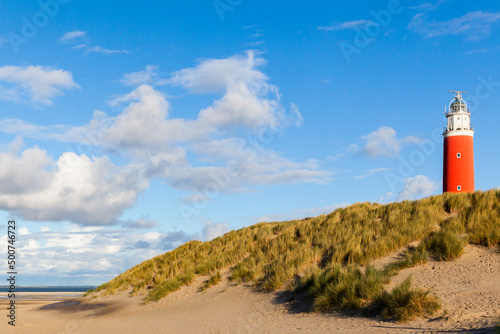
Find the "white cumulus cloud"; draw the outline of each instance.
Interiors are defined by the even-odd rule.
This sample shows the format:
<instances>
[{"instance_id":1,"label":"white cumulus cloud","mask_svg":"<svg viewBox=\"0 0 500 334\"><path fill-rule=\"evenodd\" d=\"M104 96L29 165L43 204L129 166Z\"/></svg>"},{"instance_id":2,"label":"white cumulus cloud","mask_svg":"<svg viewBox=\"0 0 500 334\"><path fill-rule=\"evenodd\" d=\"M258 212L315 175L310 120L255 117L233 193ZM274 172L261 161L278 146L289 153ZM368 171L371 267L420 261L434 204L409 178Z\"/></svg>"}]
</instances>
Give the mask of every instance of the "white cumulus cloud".
<instances>
[{"instance_id":1,"label":"white cumulus cloud","mask_svg":"<svg viewBox=\"0 0 500 334\"><path fill-rule=\"evenodd\" d=\"M366 139L366 145L362 149L363 153L369 156L375 157L381 155L385 156L390 157L396 156L400 152L401 148L401 143L397 138L397 134L395 130L389 127L382 127L362 138Z\"/></svg>"},{"instance_id":2,"label":"white cumulus cloud","mask_svg":"<svg viewBox=\"0 0 500 334\"><path fill-rule=\"evenodd\" d=\"M397 138L397 132L393 128L385 126L380 128L373 132L361 138L365 140L365 146L361 149L361 153L371 157L385 156L386 157L394 157L398 155L405 144L418 143L422 141L417 137L413 136L409 136L401 139Z\"/></svg>"},{"instance_id":3,"label":"white cumulus cloud","mask_svg":"<svg viewBox=\"0 0 500 334\"><path fill-rule=\"evenodd\" d=\"M255 56L254 52L249 51L246 55L242 55L221 59L208 59L203 61L194 68L187 68L173 73L170 80L172 84L179 86L198 94L224 92L227 88L237 83L242 83L253 86L256 88L267 85L268 77L258 69L266 63L264 59Z\"/></svg>"},{"instance_id":4,"label":"white cumulus cloud","mask_svg":"<svg viewBox=\"0 0 500 334\"><path fill-rule=\"evenodd\" d=\"M56 162L43 150L35 147L26 149L19 156L11 153L0 153L0 159L4 162L0 168L0 184L2 191L0 195L0 208L20 215L23 219L39 221L71 221L86 225L101 225L114 223L123 210L134 204L139 192L147 188L148 183L137 169L131 166L121 168L112 164L108 157L92 158L70 152L63 153Z\"/></svg>"},{"instance_id":5,"label":"white cumulus cloud","mask_svg":"<svg viewBox=\"0 0 500 334\"><path fill-rule=\"evenodd\" d=\"M285 118L283 108L280 102L280 96L279 89L268 82L268 77L258 68L266 64L265 60L257 56L251 51L244 55L236 56L224 59L209 59L202 62L194 68L189 68L173 73L170 82L175 85L180 86L196 94L213 93L223 93L222 98L217 100L210 106L202 110L199 115L200 122L212 126L235 126L256 127L265 126L276 127L282 124ZM301 118L298 108L294 105L293 112L295 117Z\"/></svg>"},{"instance_id":6,"label":"white cumulus cloud","mask_svg":"<svg viewBox=\"0 0 500 334\"><path fill-rule=\"evenodd\" d=\"M71 73L64 70L41 66L35 66L31 65L26 67L12 66L6 66L0 67L0 82L6 83L7 86L0 86L0 91L4 91L0 95L0 99L16 101L17 102L29 101L35 103L50 105L53 103L53 98L60 95L64 95L62 91L81 87L74 81Z\"/></svg>"},{"instance_id":7,"label":"white cumulus cloud","mask_svg":"<svg viewBox=\"0 0 500 334\"><path fill-rule=\"evenodd\" d=\"M416 175L418 176L406 178L402 181L404 185L403 189L399 192L398 197L399 200L408 199L414 199L418 197L422 197L431 195L438 187L439 185L438 183L434 182L426 176L422 175Z\"/></svg>"},{"instance_id":8,"label":"white cumulus cloud","mask_svg":"<svg viewBox=\"0 0 500 334\"><path fill-rule=\"evenodd\" d=\"M239 125L254 128L258 128L263 126L278 127L282 112L280 102L275 99L265 99L255 92L242 82L229 86L222 99L215 101L213 105L201 111L199 116L201 122L206 124L211 127L222 127L235 125Z\"/></svg>"},{"instance_id":9,"label":"white cumulus cloud","mask_svg":"<svg viewBox=\"0 0 500 334\"><path fill-rule=\"evenodd\" d=\"M205 226L204 226L202 231L203 237L205 241L210 241L229 232L229 225L226 223L213 223L212 221L208 220L207 219Z\"/></svg>"}]
</instances>

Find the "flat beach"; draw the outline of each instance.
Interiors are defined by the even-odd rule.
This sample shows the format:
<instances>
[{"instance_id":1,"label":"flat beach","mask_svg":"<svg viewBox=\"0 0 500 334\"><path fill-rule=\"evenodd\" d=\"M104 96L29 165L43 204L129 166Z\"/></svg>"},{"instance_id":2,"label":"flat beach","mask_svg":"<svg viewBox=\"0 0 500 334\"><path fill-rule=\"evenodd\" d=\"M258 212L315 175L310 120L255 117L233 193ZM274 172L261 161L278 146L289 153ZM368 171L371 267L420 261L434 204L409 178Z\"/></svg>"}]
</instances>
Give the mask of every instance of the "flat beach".
<instances>
[{"instance_id":1,"label":"flat beach","mask_svg":"<svg viewBox=\"0 0 500 334\"><path fill-rule=\"evenodd\" d=\"M437 333L441 332L492 333L500 318L500 254L494 250L468 245L463 256L455 261L449 262L430 261L427 265L404 270L394 277L392 284L397 284L411 274L415 285L430 289L443 301L446 314L442 312L433 319L423 319L401 324L376 318L368 318L350 314L324 314L310 313L282 293L264 293L257 291L251 286L236 286L228 282L226 275L222 283L204 292L199 292L198 288L205 278L200 277L195 283L171 294L158 302L142 303L144 295L130 296L127 292L97 298L81 297L82 293L29 293L30 299L18 298L15 333L122 333L335 333ZM14 332L4 319L0 325L1 333ZM380 265L399 255L394 254L378 261L374 265ZM1 300L2 308L7 301Z\"/></svg>"}]
</instances>

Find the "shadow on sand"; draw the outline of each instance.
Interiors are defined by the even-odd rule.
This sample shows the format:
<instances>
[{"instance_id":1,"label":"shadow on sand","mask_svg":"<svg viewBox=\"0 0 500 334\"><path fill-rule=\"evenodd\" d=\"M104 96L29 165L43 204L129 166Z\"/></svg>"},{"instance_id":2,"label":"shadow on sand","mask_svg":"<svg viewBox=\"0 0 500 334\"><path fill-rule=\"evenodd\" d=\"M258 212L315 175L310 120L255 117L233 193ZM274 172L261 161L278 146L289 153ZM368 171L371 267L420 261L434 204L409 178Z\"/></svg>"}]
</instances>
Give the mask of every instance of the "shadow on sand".
<instances>
[{"instance_id":1,"label":"shadow on sand","mask_svg":"<svg viewBox=\"0 0 500 334\"><path fill-rule=\"evenodd\" d=\"M88 316L98 316L112 313L116 311L122 307L112 303L91 303L86 300L82 298L78 298L54 303L46 305L40 308L41 310L48 311L56 311L69 314L80 314Z\"/></svg>"}]
</instances>

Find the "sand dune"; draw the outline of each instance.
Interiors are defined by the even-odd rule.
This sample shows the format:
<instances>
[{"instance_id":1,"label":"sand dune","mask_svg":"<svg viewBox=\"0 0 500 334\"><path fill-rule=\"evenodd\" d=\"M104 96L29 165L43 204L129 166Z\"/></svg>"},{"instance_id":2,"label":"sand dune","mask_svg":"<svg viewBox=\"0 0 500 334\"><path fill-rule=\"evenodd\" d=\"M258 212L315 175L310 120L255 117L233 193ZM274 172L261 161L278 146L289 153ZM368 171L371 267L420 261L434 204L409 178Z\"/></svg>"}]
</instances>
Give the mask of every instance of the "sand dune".
<instances>
[{"instance_id":1,"label":"sand dune","mask_svg":"<svg viewBox=\"0 0 500 334\"><path fill-rule=\"evenodd\" d=\"M430 261L427 265L402 271L393 281L395 285L411 274L415 285L431 289L443 302L448 316L438 319L422 319L404 324L353 315L325 314L313 314L302 311L280 294L259 292L249 286L234 286L227 281L204 292L197 291L204 278L200 278L192 286L184 288L155 303L142 304L142 296L130 297L127 293L96 298L64 298L59 301L21 301L18 310L18 325L15 329L15 333L107 333L252 333L406 333L451 332L484 333L491 332L500 317L500 254L482 247L468 246L463 257L453 262L438 262ZM0 325L1 333L11 330L4 320ZM382 258L377 264L384 263Z\"/></svg>"}]
</instances>

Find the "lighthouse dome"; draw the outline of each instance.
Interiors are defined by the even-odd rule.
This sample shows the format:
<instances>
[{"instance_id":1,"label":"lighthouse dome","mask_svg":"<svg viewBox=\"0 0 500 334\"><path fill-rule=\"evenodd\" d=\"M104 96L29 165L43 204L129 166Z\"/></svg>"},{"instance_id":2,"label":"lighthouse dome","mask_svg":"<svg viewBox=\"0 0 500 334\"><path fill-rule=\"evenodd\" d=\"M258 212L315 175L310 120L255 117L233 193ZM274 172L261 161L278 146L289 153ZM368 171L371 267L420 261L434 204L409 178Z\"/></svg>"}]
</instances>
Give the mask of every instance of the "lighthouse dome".
<instances>
[{"instance_id":1,"label":"lighthouse dome","mask_svg":"<svg viewBox=\"0 0 500 334\"><path fill-rule=\"evenodd\" d=\"M467 113L468 111L466 102L462 99L456 99L452 101L450 105L450 112L453 113Z\"/></svg>"}]
</instances>

